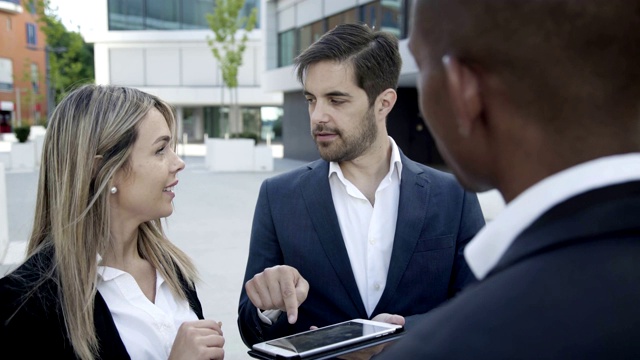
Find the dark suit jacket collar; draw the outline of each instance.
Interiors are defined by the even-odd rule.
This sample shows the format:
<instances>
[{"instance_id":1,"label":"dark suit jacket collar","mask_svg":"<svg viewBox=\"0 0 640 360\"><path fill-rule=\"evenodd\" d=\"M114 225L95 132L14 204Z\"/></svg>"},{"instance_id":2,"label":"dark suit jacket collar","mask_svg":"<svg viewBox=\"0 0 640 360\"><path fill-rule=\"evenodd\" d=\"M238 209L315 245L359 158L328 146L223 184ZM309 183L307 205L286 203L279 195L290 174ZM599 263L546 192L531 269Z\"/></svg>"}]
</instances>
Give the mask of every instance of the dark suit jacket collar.
<instances>
[{"instance_id":1,"label":"dark suit jacket collar","mask_svg":"<svg viewBox=\"0 0 640 360\"><path fill-rule=\"evenodd\" d=\"M304 198L318 237L328 258L362 317L368 317L355 280L333 202L328 177L329 163L323 160L317 160L307 165L310 171L304 175L301 184L301 193ZM403 167L401 179L399 205L395 236L390 267L384 292L376 308L383 308L392 298L403 274L409 262L420 235L428 205L429 180L421 167L409 159L400 151Z\"/></svg>"},{"instance_id":2,"label":"dark suit jacket collar","mask_svg":"<svg viewBox=\"0 0 640 360\"><path fill-rule=\"evenodd\" d=\"M569 199L557 205L545 213L519 235L496 265L488 275L490 276L501 271L517 262L540 253L576 242L588 241L619 234L640 234L640 222L637 217L640 212L640 181L633 181L592 190Z\"/></svg>"}]
</instances>

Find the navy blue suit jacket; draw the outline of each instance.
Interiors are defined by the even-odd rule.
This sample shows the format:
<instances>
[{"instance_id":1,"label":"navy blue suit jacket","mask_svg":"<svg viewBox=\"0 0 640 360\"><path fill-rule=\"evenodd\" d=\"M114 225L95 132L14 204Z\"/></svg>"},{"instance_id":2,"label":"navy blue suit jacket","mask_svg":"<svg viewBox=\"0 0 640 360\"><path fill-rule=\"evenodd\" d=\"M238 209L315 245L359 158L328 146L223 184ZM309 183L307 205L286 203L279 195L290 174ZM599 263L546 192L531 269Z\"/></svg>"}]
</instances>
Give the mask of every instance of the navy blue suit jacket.
<instances>
[{"instance_id":1,"label":"navy blue suit jacket","mask_svg":"<svg viewBox=\"0 0 640 360\"><path fill-rule=\"evenodd\" d=\"M472 285L440 308L433 310L405 337L382 352L378 358L382 360L417 359L640 359L640 182L631 182L590 191L563 202L547 212L515 239L497 265L483 280Z\"/></svg>"},{"instance_id":2,"label":"navy blue suit jacket","mask_svg":"<svg viewBox=\"0 0 640 360\"><path fill-rule=\"evenodd\" d=\"M299 308L298 321L293 325L288 324L285 313L272 325L266 325L259 319L256 309L248 298L243 286L239 304L239 328L244 342L248 346L261 341L308 330L310 326L323 326L355 318L368 318L352 270L333 203L328 177L329 165L327 161L318 160L307 165L264 181L260 190L253 221L250 248L244 283L268 267L286 264L297 269L310 285L307 299ZM387 313L409 316L425 313L454 295L467 284L475 280L463 257L463 248L485 223L476 195L465 191L451 175L414 162L401 154L403 167L401 177L398 217L390 265L385 289L372 315ZM408 317L406 327L410 328L412 319Z\"/></svg>"}]
</instances>

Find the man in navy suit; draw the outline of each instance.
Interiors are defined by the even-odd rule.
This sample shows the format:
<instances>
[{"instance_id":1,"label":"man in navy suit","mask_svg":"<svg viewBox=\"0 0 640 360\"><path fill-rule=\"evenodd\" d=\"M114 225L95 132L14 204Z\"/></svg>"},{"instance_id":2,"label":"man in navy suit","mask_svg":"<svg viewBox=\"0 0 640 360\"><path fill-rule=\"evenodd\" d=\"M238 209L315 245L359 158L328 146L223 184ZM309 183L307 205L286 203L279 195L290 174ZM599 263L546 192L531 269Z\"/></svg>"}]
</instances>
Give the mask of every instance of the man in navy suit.
<instances>
[{"instance_id":1,"label":"man in navy suit","mask_svg":"<svg viewBox=\"0 0 640 360\"><path fill-rule=\"evenodd\" d=\"M411 321L453 296L467 284L475 280L463 258L463 248L485 223L476 195L465 191L451 174L438 171L412 161L405 157L387 133L385 121L396 100L396 90L401 64L397 40L393 35L375 31L364 25L351 24L338 26L323 36L296 59L297 73L308 103L312 135L323 159L267 180L262 184L255 210L245 281L239 304L239 329L246 345L355 318L366 318L403 325L411 332Z\"/></svg>"},{"instance_id":2,"label":"man in navy suit","mask_svg":"<svg viewBox=\"0 0 640 360\"><path fill-rule=\"evenodd\" d=\"M416 0L409 46L419 68L420 109L446 161L466 188L478 191L496 187L509 204L466 247L465 256L478 281L428 315L405 337L383 350L380 360L417 359L640 359L640 0Z\"/></svg>"}]
</instances>

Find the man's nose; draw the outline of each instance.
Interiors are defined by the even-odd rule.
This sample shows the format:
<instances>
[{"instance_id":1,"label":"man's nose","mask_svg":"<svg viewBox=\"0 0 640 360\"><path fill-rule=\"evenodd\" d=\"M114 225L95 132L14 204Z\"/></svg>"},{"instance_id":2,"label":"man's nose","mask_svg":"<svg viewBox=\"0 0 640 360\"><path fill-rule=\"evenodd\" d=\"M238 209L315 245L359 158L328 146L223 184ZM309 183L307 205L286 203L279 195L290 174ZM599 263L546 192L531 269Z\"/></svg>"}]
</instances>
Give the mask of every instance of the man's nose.
<instances>
[{"instance_id":1,"label":"man's nose","mask_svg":"<svg viewBox=\"0 0 640 360\"><path fill-rule=\"evenodd\" d=\"M324 105L319 102L318 102L311 108L310 109L310 119L313 124L324 123L328 122L329 117L324 106Z\"/></svg>"}]
</instances>

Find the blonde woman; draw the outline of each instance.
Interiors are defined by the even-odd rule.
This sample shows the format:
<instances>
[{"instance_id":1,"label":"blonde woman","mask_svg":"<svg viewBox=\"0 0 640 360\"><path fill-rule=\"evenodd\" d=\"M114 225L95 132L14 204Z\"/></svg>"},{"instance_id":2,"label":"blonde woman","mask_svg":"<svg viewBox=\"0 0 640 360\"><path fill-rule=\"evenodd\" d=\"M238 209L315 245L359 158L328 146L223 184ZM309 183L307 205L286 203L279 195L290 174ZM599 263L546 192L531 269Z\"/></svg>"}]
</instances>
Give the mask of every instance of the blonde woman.
<instances>
[{"instance_id":1,"label":"blonde woman","mask_svg":"<svg viewBox=\"0 0 640 360\"><path fill-rule=\"evenodd\" d=\"M28 245L26 261L14 271L0 280L0 340L3 344L2 352L17 354L24 358L105 359L223 359L223 333L217 321L204 319L195 286L197 273L189 257L166 238L160 220L172 213L173 188L178 184L177 175L186 165L175 153L176 123L170 106L156 97L132 88L86 85L70 93L53 112L44 142L33 230Z\"/></svg>"}]
</instances>

